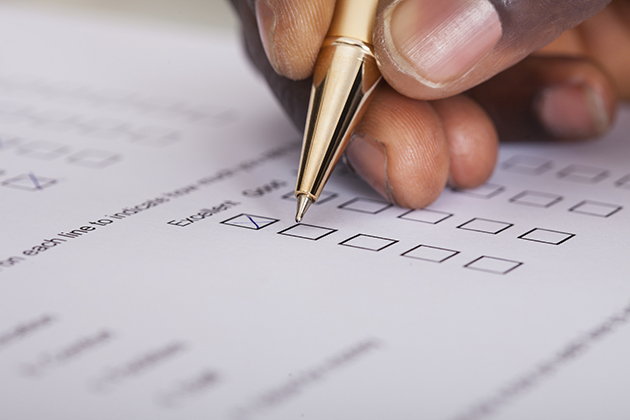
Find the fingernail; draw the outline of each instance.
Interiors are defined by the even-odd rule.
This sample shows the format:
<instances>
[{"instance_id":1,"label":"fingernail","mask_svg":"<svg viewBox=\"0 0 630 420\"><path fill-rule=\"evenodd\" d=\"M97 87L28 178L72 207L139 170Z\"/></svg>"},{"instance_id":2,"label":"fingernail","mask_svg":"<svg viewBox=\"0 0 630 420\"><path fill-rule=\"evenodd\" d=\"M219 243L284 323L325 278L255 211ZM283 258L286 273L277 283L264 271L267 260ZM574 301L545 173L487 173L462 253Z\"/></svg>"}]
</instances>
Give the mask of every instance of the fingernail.
<instances>
[{"instance_id":1,"label":"fingernail","mask_svg":"<svg viewBox=\"0 0 630 420\"><path fill-rule=\"evenodd\" d=\"M561 138L579 138L588 137L603 133L609 126L610 118L606 110L603 98L587 85L581 84L569 84L550 87L542 91L538 99L534 104L535 110L541 123L549 134Z\"/></svg>"},{"instance_id":2,"label":"fingernail","mask_svg":"<svg viewBox=\"0 0 630 420\"><path fill-rule=\"evenodd\" d=\"M272 66L277 70L277 65L274 52L273 43L273 39L276 26L276 16L274 10L267 0L257 0L255 6L257 22L262 43L266 54Z\"/></svg>"},{"instance_id":3,"label":"fingernail","mask_svg":"<svg viewBox=\"0 0 630 420\"><path fill-rule=\"evenodd\" d=\"M381 143L369 136L364 134L354 134L351 140L345 151L346 159L352 170L360 176L375 190L384 197L393 202L393 197L387 174L387 159L385 146Z\"/></svg>"},{"instance_id":4,"label":"fingernail","mask_svg":"<svg viewBox=\"0 0 630 420\"><path fill-rule=\"evenodd\" d=\"M443 86L465 74L496 45L503 34L498 14L492 4L487 0L401 0L393 3L384 15L385 40L390 51L405 72L427 85L436 87Z\"/></svg>"}]
</instances>

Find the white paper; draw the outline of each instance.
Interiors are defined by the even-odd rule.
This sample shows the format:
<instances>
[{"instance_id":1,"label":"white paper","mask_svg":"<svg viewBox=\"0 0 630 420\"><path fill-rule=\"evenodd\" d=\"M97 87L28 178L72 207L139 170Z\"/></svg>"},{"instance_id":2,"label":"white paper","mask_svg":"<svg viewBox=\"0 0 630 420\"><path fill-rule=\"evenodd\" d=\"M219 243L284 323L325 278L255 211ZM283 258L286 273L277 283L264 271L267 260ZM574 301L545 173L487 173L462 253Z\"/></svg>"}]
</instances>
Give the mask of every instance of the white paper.
<instances>
[{"instance_id":1,"label":"white paper","mask_svg":"<svg viewBox=\"0 0 630 420\"><path fill-rule=\"evenodd\" d=\"M239 41L230 37L138 26L75 16L58 16L2 7L0 23L0 418L19 419L327 419L627 419L629 415L630 288L628 251L630 227L630 111L623 108L614 131L603 140L578 144L503 145L496 172L486 186L470 191L446 191L428 210L412 211L388 205L341 166L301 226L294 223L295 202L292 197L301 140L243 57Z\"/></svg>"}]
</instances>

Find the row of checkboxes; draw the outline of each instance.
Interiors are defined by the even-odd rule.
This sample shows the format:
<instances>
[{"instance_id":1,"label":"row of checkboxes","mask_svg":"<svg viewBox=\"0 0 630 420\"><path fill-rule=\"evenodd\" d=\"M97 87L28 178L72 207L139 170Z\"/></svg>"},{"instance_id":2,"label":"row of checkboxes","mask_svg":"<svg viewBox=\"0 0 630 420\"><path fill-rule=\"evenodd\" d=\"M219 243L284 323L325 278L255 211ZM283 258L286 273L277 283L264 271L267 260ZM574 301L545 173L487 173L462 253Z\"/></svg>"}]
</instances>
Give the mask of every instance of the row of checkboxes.
<instances>
[{"instance_id":1,"label":"row of checkboxes","mask_svg":"<svg viewBox=\"0 0 630 420\"><path fill-rule=\"evenodd\" d=\"M534 228L516 237L519 239L552 245L561 245L577 235L576 234L541 228ZM337 231L336 229L322 227L299 223L278 233L310 240L319 240ZM456 227L459 229L476 232L492 234L498 234L514 226L510 223L502 222L479 218L474 218ZM250 229L258 230L270 225L279 221L278 219L264 217L245 214L242 214L222 222L224 224L242 227ZM374 245L363 248L375 251L379 251L398 241L392 239L380 238L388 242L379 247ZM378 242L373 239L371 241L375 244ZM373 238L368 235L362 236Z\"/></svg>"},{"instance_id":2,"label":"row of checkboxes","mask_svg":"<svg viewBox=\"0 0 630 420\"><path fill-rule=\"evenodd\" d=\"M499 165L504 171L527 175L540 175L554 168L554 163L550 160L538 157L519 155L514 155L503 162ZM577 164L572 164L558 171L555 175L560 179L581 183L592 184L598 183L610 177L612 173L607 169ZM617 187L630 190L630 173L614 182Z\"/></svg>"},{"instance_id":3,"label":"row of checkboxes","mask_svg":"<svg viewBox=\"0 0 630 420\"><path fill-rule=\"evenodd\" d=\"M47 100L63 106L76 106L97 108L125 113L132 112L162 118L178 119L201 125L212 126L220 126L236 121L236 111L216 104L191 104L177 99L160 96L156 97L147 97L116 89L103 89L97 90L79 86L65 86L36 83L21 83L0 79L0 91L4 98L11 97L17 98L19 101L0 101L0 111L10 112L15 110L16 106L8 106L12 104L24 105L20 101L39 100Z\"/></svg>"},{"instance_id":4,"label":"row of checkboxes","mask_svg":"<svg viewBox=\"0 0 630 420\"><path fill-rule=\"evenodd\" d=\"M462 253L460 251L422 244L420 244L402 253L401 256L412 259L436 263L443 263ZM522 262L483 255L463 265L466 268L498 274L506 274L524 264ZM393 245L398 242L397 240L382 238L370 235L362 234L358 234L339 243L339 245L365 250L374 251L380 251Z\"/></svg>"},{"instance_id":5,"label":"row of checkboxes","mask_svg":"<svg viewBox=\"0 0 630 420\"><path fill-rule=\"evenodd\" d=\"M52 160L71 153L71 148L63 144L47 141L33 141L22 145L19 138L5 136L0 133L0 151L4 151L13 149L18 156L26 157L41 160ZM85 149L69 155L66 159L68 163L80 166L94 168L103 168L111 165L121 160L122 156L117 153L96 149Z\"/></svg>"},{"instance_id":6,"label":"row of checkboxes","mask_svg":"<svg viewBox=\"0 0 630 420\"><path fill-rule=\"evenodd\" d=\"M435 263L443 263L458 255L460 251L432 246L424 244L420 244L402 253L403 257ZM466 268L498 274L507 274L523 264L522 262L488 256L482 256L468 262L463 266ZM376 252L382 251L399 242L398 240L363 234L357 234L340 242L339 245L352 248ZM305 224L297 224L277 232L281 235L315 241L322 239L338 231L335 229ZM254 230L260 230L280 221L276 219L248 214L241 214L220 222L225 225L239 227ZM536 241L548 233L535 232L535 230L523 235L523 239Z\"/></svg>"},{"instance_id":7,"label":"row of checkboxes","mask_svg":"<svg viewBox=\"0 0 630 420\"><path fill-rule=\"evenodd\" d=\"M179 141L182 136L180 131L168 127L153 125L137 125L116 118L104 117L87 117L75 113L59 110L53 110L41 112L35 112L25 105L19 104L11 104L0 102L0 122L4 125L25 123L36 129L44 130L61 133L76 131L81 135L103 140L114 140L123 139L138 144L156 147L165 146Z\"/></svg>"},{"instance_id":8,"label":"row of checkboxes","mask_svg":"<svg viewBox=\"0 0 630 420\"><path fill-rule=\"evenodd\" d=\"M550 207L558 203L564 199L562 196L534 191L524 191L509 199L511 203L535 207L546 208ZM568 208L569 212L598 217L609 217L623 209L620 205L599 202L590 200L584 200ZM394 206L390 203L380 200L359 197L353 199L338 206L339 209L348 210L369 214L377 214ZM429 209L420 209L416 210L411 210L397 217L402 219L434 224L439 223L454 215L451 213ZM324 192L320 198L315 204L323 204L337 197L336 193L328 192ZM294 199L293 191L282 196L283 199Z\"/></svg>"},{"instance_id":9,"label":"row of checkboxes","mask_svg":"<svg viewBox=\"0 0 630 420\"><path fill-rule=\"evenodd\" d=\"M549 208L564 200L562 196L555 194L528 190L520 193L508 200L511 203L542 208ZM623 209L620 205L598 202L590 200L584 200L568 209L572 212L601 217L608 217ZM453 190L456 192L475 197L489 199L499 194L505 190L505 187L494 184L486 184L478 188L467 190ZM627 188L630 189L630 174L624 182L628 182Z\"/></svg>"}]
</instances>

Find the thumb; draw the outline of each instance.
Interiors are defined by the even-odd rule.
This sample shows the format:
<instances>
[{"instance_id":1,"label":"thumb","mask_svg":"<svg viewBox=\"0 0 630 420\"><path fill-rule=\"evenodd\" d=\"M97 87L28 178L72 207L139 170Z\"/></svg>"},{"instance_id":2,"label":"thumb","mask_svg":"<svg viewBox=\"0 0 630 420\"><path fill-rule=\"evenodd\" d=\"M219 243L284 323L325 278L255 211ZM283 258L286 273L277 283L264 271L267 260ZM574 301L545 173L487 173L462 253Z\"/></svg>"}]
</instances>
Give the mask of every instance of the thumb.
<instances>
[{"instance_id":1,"label":"thumb","mask_svg":"<svg viewBox=\"0 0 630 420\"><path fill-rule=\"evenodd\" d=\"M391 86L406 96L419 99L435 99L450 96L472 88L522 59L532 52L552 41L564 31L577 25L605 7L611 0L544 1L536 0L382 0L377 11L374 39L375 49L383 75Z\"/></svg>"}]
</instances>

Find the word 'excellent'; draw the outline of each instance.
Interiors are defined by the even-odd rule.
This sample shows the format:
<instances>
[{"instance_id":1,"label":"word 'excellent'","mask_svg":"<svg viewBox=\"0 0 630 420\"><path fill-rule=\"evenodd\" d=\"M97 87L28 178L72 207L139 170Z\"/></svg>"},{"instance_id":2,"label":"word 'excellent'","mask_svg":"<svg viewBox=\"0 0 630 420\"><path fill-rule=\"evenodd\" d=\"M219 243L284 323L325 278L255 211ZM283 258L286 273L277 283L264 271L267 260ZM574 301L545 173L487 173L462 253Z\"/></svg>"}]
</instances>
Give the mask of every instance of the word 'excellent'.
<instances>
[{"instance_id":1,"label":"word 'excellent'","mask_svg":"<svg viewBox=\"0 0 630 420\"><path fill-rule=\"evenodd\" d=\"M220 204L209 209L202 209L197 213L179 220L172 220L166 223L168 224L181 227L185 227L202 220L213 215L227 210L240 204L241 203L230 201L229 200Z\"/></svg>"}]
</instances>

